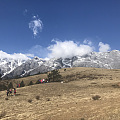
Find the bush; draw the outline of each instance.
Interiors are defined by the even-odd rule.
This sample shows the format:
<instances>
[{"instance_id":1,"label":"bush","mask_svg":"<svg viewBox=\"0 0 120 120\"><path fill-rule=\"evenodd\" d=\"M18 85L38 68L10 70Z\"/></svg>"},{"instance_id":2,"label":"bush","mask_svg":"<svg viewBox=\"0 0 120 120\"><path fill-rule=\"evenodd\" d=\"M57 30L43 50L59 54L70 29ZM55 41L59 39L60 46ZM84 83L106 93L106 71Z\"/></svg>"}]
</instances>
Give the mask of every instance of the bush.
<instances>
[{"instance_id":1,"label":"bush","mask_svg":"<svg viewBox=\"0 0 120 120\"><path fill-rule=\"evenodd\" d=\"M39 100L40 98L40 96L36 96L36 99Z\"/></svg>"},{"instance_id":2,"label":"bush","mask_svg":"<svg viewBox=\"0 0 120 120\"><path fill-rule=\"evenodd\" d=\"M120 88L120 83L117 83L111 86L115 87L113 88Z\"/></svg>"},{"instance_id":3,"label":"bush","mask_svg":"<svg viewBox=\"0 0 120 120\"><path fill-rule=\"evenodd\" d=\"M13 85L11 81L8 86L8 89L13 88Z\"/></svg>"},{"instance_id":4,"label":"bush","mask_svg":"<svg viewBox=\"0 0 120 120\"><path fill-rule=\"evenodd\" d=\"M28 102L31 103L32 101L32 99L29 99Z\"/></svg>"},{"instance_id":5,"label":"bush","mask_svg":"<svg viewBox=\"0 0 120 120\"><path fill-rule=\"evenodd\" d=\"M20 87L24 87L25 85L23 80L22 82L21 80Z\"/></svg>"},{"instance_id":6,"label":"bush","mask_svg":"<svg viewBox=\"0 0 120 120\"><path fill-rule=\"evenodd\" d=\"M81 120L86 120L83 118L81 118Z\"/></svg>"},{"instance_id":7,"label":"bush","mask_svg":"<svg viewBox=\"0 0 120 120\"><path fill-rule=\"evenodd\" d=\"M1 79L2 75L1 73L0 76L0 80L2 80L2 77Z\"/></svg>"},{"instance_id":8,"label":"bush","mask_svg":"<svg viewBox=\"0 0 120 120\"><path fill-rule=\"evenodd\" d=\"M6 114L6 113L7 112L3 111L1 112L0 113L0 119L4 117Z\"/></svg>"},{"instance_id":9,"label":"bush","mask_svg":"<svg viewBox=\"0 0 120 120\"><path fill-rule=\"evenodd\" d=\"M5 98L5 100L10 100L7 98Z\"/></svg>"},{"instance_id":10,"label":"bush","mask_svg":"<svg viewBox=\"0 0 120 120\"><path fill-rule=\"evenodd\" d=\"M98 95L96 95L91 98L94 100L99 100L101 97Z\"/></svg>"},{"instance_id":11,"label":"bush","mask_svg":"<svg viewBox=\"0 0 120 120\"><path fill-rule=\"evenodd\" d=\"M33 82L31 80L30 83L27 85L33 85Z\"/></svg>"},{"instance_id":12,"label":"bush","mask_svg":"<svg viewBox=\"0 0 120 120\"><path fill-rule=\"evenodd\" d=\"M48 98L45 100L50 101L50 98Z\"/></svg>"},{"instance_id":13,"label":"bush","mask_svg":"<svg viewBox=\"0 0 120 120\"><path fill-rule=\"evenodd\" d=\"M7 90L7 86L3 85L5 84L0 84L0 91L5 90Z\"/></svg>"},{"instance_id":14,"label":"bush","mask_svg":"<svg viewBox=\"0 0 120 120\"><path fill-rule=\"evenodd\" d=\"M38 79L35 84L40 84L40 81Z\"/></svg>"}]
</instances>

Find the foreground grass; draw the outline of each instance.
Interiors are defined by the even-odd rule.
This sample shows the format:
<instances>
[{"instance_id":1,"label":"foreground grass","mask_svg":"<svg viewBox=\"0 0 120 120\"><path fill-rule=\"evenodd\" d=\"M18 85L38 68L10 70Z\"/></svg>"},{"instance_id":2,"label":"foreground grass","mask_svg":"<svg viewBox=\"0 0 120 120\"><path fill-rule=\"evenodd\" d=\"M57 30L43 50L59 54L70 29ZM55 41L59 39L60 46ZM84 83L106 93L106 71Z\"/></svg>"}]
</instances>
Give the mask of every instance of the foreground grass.
<instances>
[{"instance_id":1,"label":"foreground grass","mask_svg":"<svg viewBox=\"0 0 120 120\"><path fill-rule=\"evenodd\" d=\"M120 118L120 92L119 94L120 88L118 87L113 87L113 85L119 83L119 70L94 69L89 69L91 68L85 69L80 69L76 68L76 70L74 69L69 69L65 72L61 70L61 74L66 77L65 81L68 81L69 76L71 76L71 82L65 83L56 83L38 84L21 88L19 88L18 87L16 96L10 96L6 97L6 91L0 91L0 119L3 120L37 120L83 120L119 120Z\"/></svg>"}]
</instances>

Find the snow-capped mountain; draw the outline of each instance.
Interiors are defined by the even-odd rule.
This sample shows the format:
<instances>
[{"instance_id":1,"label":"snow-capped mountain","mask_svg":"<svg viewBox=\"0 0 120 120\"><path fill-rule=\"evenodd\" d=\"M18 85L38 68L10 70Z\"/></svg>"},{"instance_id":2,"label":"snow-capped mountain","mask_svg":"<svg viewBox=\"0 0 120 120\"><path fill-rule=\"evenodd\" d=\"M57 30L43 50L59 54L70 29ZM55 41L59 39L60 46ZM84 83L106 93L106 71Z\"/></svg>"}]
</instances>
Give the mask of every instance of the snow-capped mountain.
<instances>
[{"instance_id":1,"label":"snow-capped mountain","mask_svg":"<svg viewBox=\"0 0 120 120\"><path fill-rule=\"evenodd\" d=\"M53 70L54 69L59 69L69 67L93 67L98 68L115 69L120 69L120 51L116 50L112 50L114 51L106 52L92 52L88 54L86 54L82 56L74 56L71 58L53 58L49 60L46 60L36 57L32 59L25 61L18 61L0 60L0 72L2 76L2 79L14 78L18 77L22 77L30 75L34 75L40 73L42 73Z\"/></svg>"},{"instance_id":2,"label":"snow-capped mountain","mask_svg":"<svg viewBox=\"0 0 120 120\"><path fill-rule=\"evenodd\" d=\"M7 74L2 74L2 79L16 78L26 76L30 74L30 75L34 75L29 73L31 73L31 71L32 71L37 68L37 67L42 65L42 64L46 61L42 59L37 57L32 58L34 59L29 59L24 62L20 65L17 66L11 71L8 70L6 73ZM46 70L45 72L47 72Z\"/></svg>"},{"instance_id":3,"label":"snow-capped mountain","mask_svg":"<svg viewBox=\"0 0 120 120\"><path fill-rule=\"evenodd\" d=\"M6 58L2 58L1 60L0 58L0 74L1 76L5 76L7 74L11 72L17 67L23 64L24 62L25 64L25 60L21 60L21 59L16 60L11 58L10 59Z\"/></svg>"}]
</instances>

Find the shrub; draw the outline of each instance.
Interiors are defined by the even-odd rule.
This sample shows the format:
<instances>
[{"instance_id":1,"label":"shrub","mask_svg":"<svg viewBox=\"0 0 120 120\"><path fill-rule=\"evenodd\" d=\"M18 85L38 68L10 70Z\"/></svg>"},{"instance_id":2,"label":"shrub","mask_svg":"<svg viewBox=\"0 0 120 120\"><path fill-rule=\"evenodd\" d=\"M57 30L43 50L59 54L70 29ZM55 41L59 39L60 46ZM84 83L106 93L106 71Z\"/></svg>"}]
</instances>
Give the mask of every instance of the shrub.
<instances>
[{"instance_id":1,"label":"shrub","mask_svg":"<svg viewBox=\"0 0 120 120\"><path fill-rule=\"evenodd\" d=\"M81 118L81 120L86 120L83 118Z\"/></svg>"},{"instance_id":2,"label":"shrub","mask_svg":"<svg viewBox=\"0 0 120 120\"><path fill-rule=\"evenodd\" d=\"M33 85L33 82L31 80L30 83L27 85Z\"/></svg>"},{"instance_id":3,"label":"shrub","mask_svg":"<svg viewBox=\"0 0 120 120\"><path fill-rule=\"evenodd\" d=\"M6 114L6 112L5 111L1 111L0 114L0 119L4 117Z\"/></svg>"},{"instance_id":4,"label":"shrub","mask_svg":"<svg viewBox=\"0 0 120 120\"><path fill-rule=\"evenodd\" d=\"M118 83L111 86L115 87L113 88L120 88L120 83Z\"/></svg>"},{"instance_id":5,"label":"shrub","mask_svg":"<svg viewBox=\"0 0 120 120\"><path fill-rule=\"evenodd\" d=\"M36 99L39 100L40 98L40 96L36 96Z\"/></svg>"},{"instance_id":6,"label":"shrub","mask_svg":"<svg viewBox=\"0 0 120 120\"><path fill-rule=\"evenodd\" d=\"M40 84L40 81L38 79L35 84Z\"/></svg>"},{"instance_id":7,"label":"shrub","mask_svg":"<svg viewBox=\"0 0 120 120\"><path fill-rule=\"evenodd\" d=\"M31 103L32 101L32 99L29 99L28 102Z\"/></svg>"},{"instance_id":8,"label":"shrub","mask_svg":"<svg viewBox=\"0 0 120 120\"><path fill-rule=\"evenodd\" d=\"M7 98L5 98L5 100L10 100Z\"/></svg>"},{"instance_id":9,"label":"shrub","mask_svg":"<svg viewBox=\"0 0 120 120\"><path fill-rule=\"evenodd\" d=\"M0 91L3 90L7 90L7 88L4 84L0 84Z\"/></svg>"},{"instance_id":10,"label":"shrub","mask_svg":"<svg viewBox=\"0 0 120 120\"><path fill-rule=\"evenodd\" d=\"M47 101L50 101L50 98L47 98Z\"/></svg>"},{"instance_id":11,"label":"shrub","mask_svg":"<svg viewBox=\"0 0 120 120\"><path fill-rule=\"evenodd\" d=\"M91 84L98 84L96 82L92 82Z\"/></svg>"},{"instance_id":12,"label":"shrub","mask_svg":"<svg viewBox=\"0 0 120 120\"><path fill-rule=\"evenodd\" d=\"M12 82L11 81L8 86L9 89L14 87L13 86Z\"/></svg>"},{"instance_id":13,"label":"shrub","mask_svg":"<svg viewBox=\"0 0 120 120\"><path fill-rule=\"evenodd\" d=\"M98 95L96 95L91 98L94 100L99 100L101 97Z\"/></svg>"},{"instance_id":14,"label":"shrub","mask_svg":"<svg viewBox=\"0 0 120 120\"><path fill-rule=\"evenodd\" d=\"M0 80L2 80L2 77L1 79L2 75L1 73L0 76Z\"/></svg>"},{"instance_id":15,"label":"shrub","mask_svg":"<svg viewBox=\"0 0 120 120\"><path fill-rule=\"evenodd\" d=\"M22 82L21 80L20 87L24 87L25 85L23 80Z\"/></svg>"}]
</instances>

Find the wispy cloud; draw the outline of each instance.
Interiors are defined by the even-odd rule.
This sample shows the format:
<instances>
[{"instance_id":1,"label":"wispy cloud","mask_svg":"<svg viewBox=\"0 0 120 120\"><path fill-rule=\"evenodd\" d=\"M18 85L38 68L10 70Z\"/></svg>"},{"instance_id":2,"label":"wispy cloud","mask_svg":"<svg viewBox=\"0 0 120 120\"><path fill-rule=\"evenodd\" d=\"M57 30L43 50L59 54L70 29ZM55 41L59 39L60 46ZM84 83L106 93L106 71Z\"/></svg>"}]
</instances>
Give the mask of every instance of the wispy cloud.
<instances>
[{"instance_id":1,"label":"wispy cloud","mask_svg":"<svg viewBox=\"0 0 120 120\"><path fill-rule=\"evenodd\" d=\"M110 50L111 49L109 44L105 44L101 42L100 41L98 47L99 45L99 52L106 52Z\"/></svg>"},{"instance_id":2,"label":"wispy cloud","mask_svg":"<svg viewBox=\"0 0 120 120\"><path fill-rule=\"evenodd\" d=\"M29 22L29 27L33 32L34 37L35 37L41 32L43 28L43 24L39 17L37 16L33 16L32 21Z\"/></svg>"},{"instance_id":3,"label":"wispy cloud","mask_svg":"<svg viewBox=\"0 0 120 120\"><path fill-rule=\"evenodd\" d=\"M83 44L87 44L91 46L92 44L92 42L90 40L86 39L83 41Z\"/></svg>"},{"instance_id":4,"label":"wispy cloud","mask_svg":"<svg viewBox=\"0 0 120 120\"><path fill-rule=\"evenodd\" d=\"M26 8L23 12L24 17L28 12L28 10Z\"/></svg>"}]
</instances>

